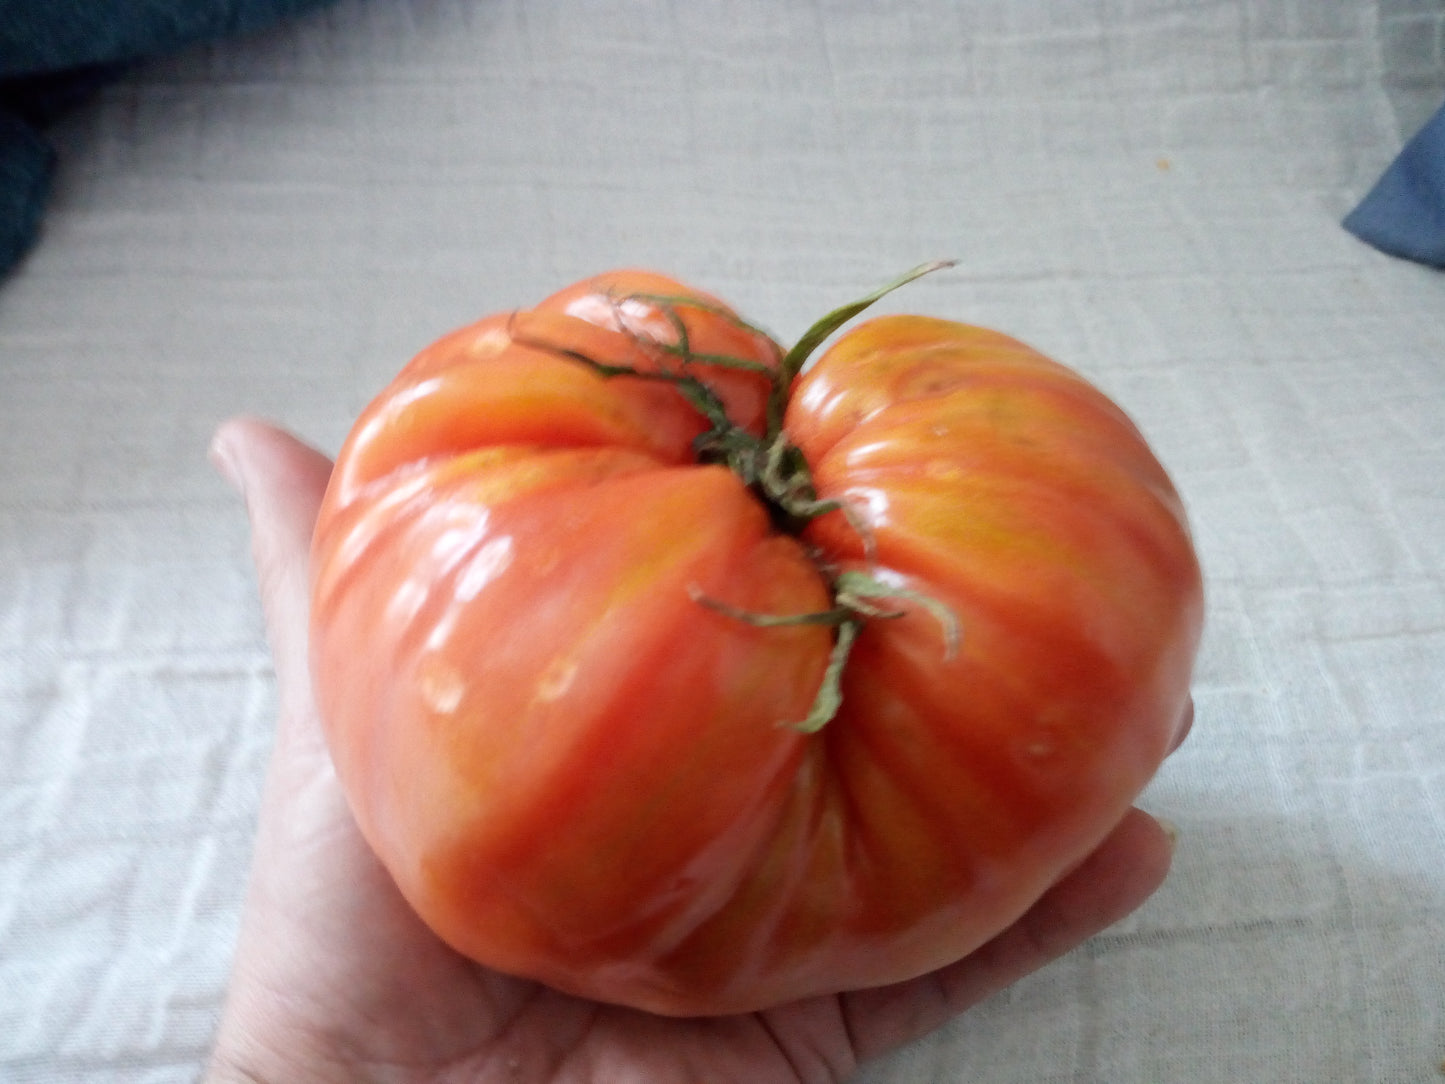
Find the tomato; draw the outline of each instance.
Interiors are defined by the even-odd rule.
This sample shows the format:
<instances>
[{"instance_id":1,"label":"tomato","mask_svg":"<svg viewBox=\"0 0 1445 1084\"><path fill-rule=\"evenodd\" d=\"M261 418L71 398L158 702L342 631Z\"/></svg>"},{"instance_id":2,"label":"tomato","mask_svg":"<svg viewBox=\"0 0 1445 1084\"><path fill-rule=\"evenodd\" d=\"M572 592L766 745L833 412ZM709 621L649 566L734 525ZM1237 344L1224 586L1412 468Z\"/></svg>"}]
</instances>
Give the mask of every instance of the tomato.
<instances>
[{"instance_id":1,"label":"tomato","mask_svg":"<svg viewBox=\"0 0 1445 1084\"><path fill-rule=\"evenodd\" d=\"M313 542L312 662L317 699L338 773L361 830L417 913L443 939L471 959L569 992L671 1015L738 1013L810 995L902 981L959 958L1002 930L1105 837L1156 771L1183 726L1203 610L1200 574L1180 498L1135 425L1081 376L996 331L918 316L877 317L842 335L809 369L714 298L649 272L615 272L582 282L529 310L487 318L423 350L361 415L339 456ZM808 348L873 297L811 330Z\"/></svg>"}]
</instances>

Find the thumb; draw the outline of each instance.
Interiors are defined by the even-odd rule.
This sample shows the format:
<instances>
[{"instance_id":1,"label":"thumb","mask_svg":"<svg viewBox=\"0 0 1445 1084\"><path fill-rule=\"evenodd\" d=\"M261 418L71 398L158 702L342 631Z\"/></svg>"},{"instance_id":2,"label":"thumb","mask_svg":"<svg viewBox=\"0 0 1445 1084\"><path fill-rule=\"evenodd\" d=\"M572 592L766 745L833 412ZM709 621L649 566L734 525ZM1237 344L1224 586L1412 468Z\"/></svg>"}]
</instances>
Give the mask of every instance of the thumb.
<instances>
[{"instance_id":1,"label":"thumb","mask_svg":"<svg viewBox=\"0 0 1445 1084\"><path fill-rule=\"evenodd\" d=\"M213 464L243 495L251 525L252 545L267 633L274 658L283 712L310 703L307 664L309 597L309 549L318 511L331 473L332 461L286 432L258 419L238 418L222 423L212 439L209 455Z\"/></svg>"}]
</instances>

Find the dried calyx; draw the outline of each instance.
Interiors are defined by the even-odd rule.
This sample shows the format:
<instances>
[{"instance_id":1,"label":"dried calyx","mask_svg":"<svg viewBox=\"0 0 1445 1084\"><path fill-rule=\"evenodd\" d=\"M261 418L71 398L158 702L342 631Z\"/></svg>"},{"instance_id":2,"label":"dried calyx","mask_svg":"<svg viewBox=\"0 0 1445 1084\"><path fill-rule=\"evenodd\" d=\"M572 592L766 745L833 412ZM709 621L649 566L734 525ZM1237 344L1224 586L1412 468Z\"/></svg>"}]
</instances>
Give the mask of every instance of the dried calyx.
<instances>
[{"instance_id":1,"label":"dried calyx","mask_svg":"<svg viewBox=\"0 0 1445 1084\"><path fill-rule=\"evenodd\" d=\"M765 333L719 305L692 296L629 292L612 298L617 325L662 363L654 370L603 362L579 351L512 333L514 342L570 358L605 377L627 376L670 383L710 426L692 442L697 461L727 466L760 498L778 531L798 535L813 518L836 511L846 516L863 539L865 551L872 553L867 529L837 500L819 500L804 453L789 441L782 423L793 383L816 348L843 325L887 294L933 271L952 266L952 261L935 261L918 266L866 296L830 312L812 325L774 367L753 359L693 351L682 309L706 311L748 332L766 337ZM898 618L905 612L879 603L909 601L927 610L942 626L948 655L956 652L959 632L954 613L934 599L860 571L832 569L816 561L828 584L833 606L827 610L791 615L766 614L734 608L693 589L692 598L699 604L747 624L763 627L815 624L836 626L836 635L824 677L806 718L784 723L806 733L818 732L835 716L842 702L842 677L854 640L868 620ZM733 423L720 396L697 372L699 366L750 371L766 376L771 385L762 435ZM648 305L669 323L673 338L665 340L638 330L624 316L623 307L630 302Z\"/></svg>"}]
</instances>

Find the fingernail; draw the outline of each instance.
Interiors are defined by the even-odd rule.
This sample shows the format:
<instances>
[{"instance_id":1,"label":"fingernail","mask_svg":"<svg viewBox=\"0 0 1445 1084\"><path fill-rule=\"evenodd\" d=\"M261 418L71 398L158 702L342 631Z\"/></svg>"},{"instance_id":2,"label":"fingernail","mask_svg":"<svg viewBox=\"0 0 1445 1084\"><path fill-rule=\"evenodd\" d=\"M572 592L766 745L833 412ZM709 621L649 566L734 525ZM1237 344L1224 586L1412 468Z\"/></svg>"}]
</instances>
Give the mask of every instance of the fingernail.
<instances>
[{"instance_id":1,"label":"fingernail","mask_svg":"<svg viewBox=\"0 0 1445 1084\"><path fill-rule=\"evenodd\" d=\"M1168 838L1170 846L1171 852L1177 849L1180 833L1179 827L1172 821L1166 818L1160 817L1156 817L1155 819Z\"/></svg>"},{"instance_id":2,"label":"fingernail","mask_svg":"<svg viewBox=\"0 0 1445 1084\"><path fill-rule=\"evenodd\" d=\"M207 457L219 474L241 495L245 497L245 480L232 448L223 431L214 436L208 449Z\"/></svg>"}]
</instances>

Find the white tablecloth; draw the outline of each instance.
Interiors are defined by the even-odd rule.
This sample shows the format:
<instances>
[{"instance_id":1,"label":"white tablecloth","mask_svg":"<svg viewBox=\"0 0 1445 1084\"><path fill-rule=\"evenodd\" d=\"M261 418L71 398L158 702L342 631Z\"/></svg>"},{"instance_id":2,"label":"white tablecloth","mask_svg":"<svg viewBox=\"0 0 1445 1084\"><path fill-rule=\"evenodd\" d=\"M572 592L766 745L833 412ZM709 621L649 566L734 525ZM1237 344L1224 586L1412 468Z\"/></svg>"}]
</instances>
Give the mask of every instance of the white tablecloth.
<instances>
[{"instance_id":1,"label":"white tablecloth","mask_svg":"<svg viewBox=\"0 0 1445 1084\"><path fill-rule=\"evenodd\" d=\"M1445 94L1445 10L1437 0L1123 0L891 5L851 1L625 2L353 1L263 37L195 51L139 70L60 128L63 169L41 247L0 290L0 1080L192 1080L207 1050L226 981L272 719L273 693L239 505L203 461L213 424L239 410L274 416L333 452L358 409L413 352L445 330L613 265L653 265L722 295L782 336L921 259L954 255L959 268L918 283L883 305L996 325L1098 380L1144 427L1186 496L1208 577L1209 624L1198 673L1196 731L1144 798L1183 830L1174 873L1144 910L1062 961L862 1075L882 1082L1430 1082L1445 1058L1445 275L1376 254L1337 223Z\"/></svg>"}]
</instances>

